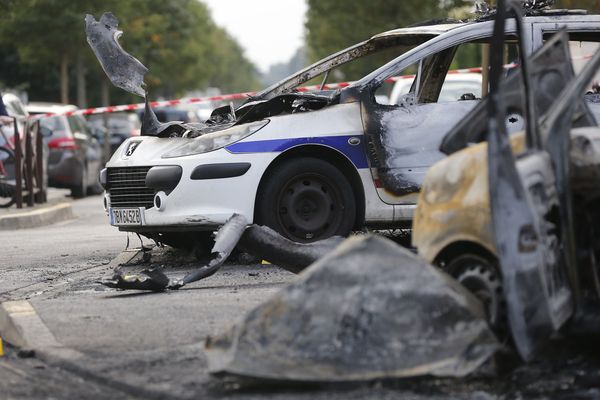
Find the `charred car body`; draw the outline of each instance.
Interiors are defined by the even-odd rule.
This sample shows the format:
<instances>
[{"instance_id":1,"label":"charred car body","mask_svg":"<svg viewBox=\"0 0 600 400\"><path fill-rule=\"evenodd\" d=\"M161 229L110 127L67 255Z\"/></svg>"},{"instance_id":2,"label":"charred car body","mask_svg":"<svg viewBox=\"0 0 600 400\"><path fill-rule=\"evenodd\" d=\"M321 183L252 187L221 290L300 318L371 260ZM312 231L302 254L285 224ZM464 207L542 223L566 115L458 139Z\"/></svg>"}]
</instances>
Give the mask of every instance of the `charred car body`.
<instances>
[{"instance_id":1,"label":"charred car body","mask_svg":"<svg viewBox=\"0 0 600 400\"><path fill-rule=\"evenodd\" d=\"M597 219L598 184L600 165L598 142L600 130L582 94L600 65L600 52L596 53L577 78L568 64L568 32L564 30L552 38L530 59L524 58L519 72L503 80L502 55L506 41L504 0L499 0L490 60L490 96L472 110L443 142L442 149L462 146L455 155L436 164L446 167L445 175L433 168L426 180L421 197L434 204L443 203L468 223L480 223L490 231L490 251L497 255L496 291L506 306L505 324L522 359L530 360L549 337L577 319L587 300L598 301L596 260L598 238L593 229ZM305 260L319 258L294 282L251 311L230 330L205 342L211 372L272 380L321 381L367 380L422 375L465 376L484 364L501 346L491 329L499 326L485 323L484 307L488 288L463 285L414 254L382 238L368 235L348 239L341 243L336 238L314 244L294 244ZM244 216L234 214L218 233L211 263L180 281L172 281L159 271L146 271L143 278L120 275L108 285L124 288L155 290L178 288L191 281L211 275L237 242L252 239L254 247L270 228L255 236L256 225L248 227ZM520 9L508 0L515 17L521 54L526 43ZM509 139L507 119L520 117L524 123L524 132ZM453 227L452 213L444 215L440 207L440 228L451 234ZM558 91L546 104L537 104L536 86L545 95ZM478 220L469 214L469 201L485 209ZM167 128L149 120L147 127L159 133ZM432 194L431 180L449 189ZM290 250L285 242L270 252ZM454 199L455 191L467 191L467 195ZM466 146L487 139L489 145ZM476 166L485 174L467 173ZM562 80L557 88L547 84Z\"/></svg>"},{"instance_id":2,"label":"charred car body","mask_svg":"<svg viewBox=\"0 0 600 400\"><path fill-rule=\"evenodd\" d=\"M509 326L514 343L524 360L531 359L550 335L564 328L569 320L571 329L581 331L580 318L590 303L597 305L600 297L600 271L597 264L598 238L594 228L598 220L600 155L598 148L600 129L588 104L597 100L597 94L582 95L590 85L600 65L600 53L596 53L577 78L569 62L569 32L563 30L547 41L544 47L529 59L530 65L500 85L500 60L503 41L498 37L496 45L497 60L492 61L491 96L454 128L443 141L441 150L451 155L431 168L425 180L413 226L413 243L428 261L438 264L481 298L487 306L490 323L496 327ZM508 137L505 119L515 113L526 116L525 132ZM593 331L600 327L597 322L585 327ZM488 142L474 145L484 139Z\"/></svg>"},{"instance_id":3,"label":"charred car body","mask_svg":"<svg viewBox=\"0 0 600 400\"><path fill-rule=\"evenodd\" d=\"M146 125L141 137L127 140L110 160L102 176L106 191L106 204L111 223L123 230L138 232L167 242L184 243L182 231L210 231L236 213L243 215L248 221L268 225L290 239L306 242L349 233L354 228L365 226L410 226L418 194L426 170L445 155L437 149L449 129L478 104L478 100L436 102L455 54L464 46L485 46L492 35L493 20L476 22L418 26L383 33L324 59L256 95L237 109L225 107L216 110L205 124ZM600 31L600 16L574 15L564 13L525 17L526 52L531 52L542 45L545 33L565 24L570 31L593 35ZM384 51L393 53L390 62L346 88L339 90L326 90L325 82L330 72L344 64ZM399 105L378 104L375 96L387 79L405 73L416 73L417 77L409 93L403 96ZM322 91L307 94L296 91L297 86L324 74ZM140 86L146 69L137 60L130 70L138 72L136 94L144 93ZM510 21L506 29L508 35L516 36L516 26ZM514 126L522 126L522 120L515 119Z\"/></svg>"},{"instance_id":4,"label":"charred car body","mask_svg":"<svg viewBox=\"0 0 600 400\"><path fill-rule=\"evenodd\" d=\"M567 57L555 58L568 52L568 32L557 33L534 58L533 66L524 58L518 76L520 84L502 78L506 2L522 29L520 6L509 0L499 0L490 60L490 94L484 103L465 117L466 123L457 125L455 134L465 139L482 128L487 144L461 150L432 168L446 169L428 174L420 200L442 202L449 209L437 208L439 227L448 235L468 224L484 223L497 258L499 296L506 306L503 327L507 328L518 353L526 361L532 360L555 332L581 329L581 321L586 319L588 332L597 337L599 306L597 251L599 238L593 229L598 220L600 155L598 148L600 129L582 96L600 66L599 51L575 79ZM474 323L479 316L476 306L458 310L471 301L451 279L419 258L376 242L382 239L372 237L365 239L349 238L337 249L308 268L298 280L249 313L235 328L205 342L212 372L261 378L306 381L368 380L378 378L430 375L458 376L470 373L497 349L494 336ZM538 119L535 90L550 94L553 88L546 85L559 76L566 79ZM518 111L525 121L524 133L510 141L506 119ZM474 218L469 208L474 203L486 203L485 217ZM486 287L465 286L486 303ZM419 281L419 274L436 271L442 275ZM450 280L437 288L431 287L442 276ZM491 321L501 340L506 338ZM466 271L478 270L480 266L474 265ZM410 314L422 306L422 313ZM452 293L443 299L445 289ZM456 212L463 223L453 218ZM419 223L420 214L415 221L415 230ZM470 170L480 168L483 174Z\"/></svg>"}]
</instances>

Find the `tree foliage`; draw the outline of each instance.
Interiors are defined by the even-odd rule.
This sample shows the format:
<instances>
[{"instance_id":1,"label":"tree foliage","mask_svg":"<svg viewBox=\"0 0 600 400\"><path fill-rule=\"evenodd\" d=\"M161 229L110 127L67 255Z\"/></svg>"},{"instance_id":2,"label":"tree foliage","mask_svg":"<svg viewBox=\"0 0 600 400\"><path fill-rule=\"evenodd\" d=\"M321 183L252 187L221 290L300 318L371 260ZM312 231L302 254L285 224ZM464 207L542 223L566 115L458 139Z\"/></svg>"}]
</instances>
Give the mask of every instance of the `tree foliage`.
<instances>
[{"instance_id":1,"label":"tree foliage","mask_svg":"<svg viewBox=\"0 0 600 400\"><path fill-rule=\"evenodd\" d=\"M0 55L7 56L0 61L0 83L27 89L32 100L59 101L59 84L48 85L46 76L59 77L61 63L67 63L69 75L77 73L85 74L91 104L98 104L100 100L100 86L107 81L85 39L84 18L86 13L92 14L97 20L104 11L112 11L119 19L119 28L125 32L120 40L123 47L151 70L145 78L152 96L174 97L190 90L200 90L210 85L221 87L225 90L250 90L258 88L259 80L255 67L244 57L240 47L224 30L215 25L206 6L197 0L104 0L100 3L96 0L0 0ZM113 102L139 100L119 90L110 88ZM83 63L84 69L75 68L78 62ZM72 79L69 88L72 94L74 87Z\"/></svg>"},{"instance_id":2,"label":"tree foliage","mask_svg":"<svg viewBox=\"0 0 600 400\"><path fill-rule=\"evenodd\" d=\"M358 42L365 40L377 33L410 25L422 21L443 18L447 16L447 9L463 1L417 0L419 1L377 0L366 1L360 0L348 0L342 3L335 0L308 0L309 7L306 22L306 37L308 48L308 56L311 61L315 61L326 56ZM347 66L345 79L355 79L382 65L383 59L379 57L374 57L366 62ZM381 57L386 58L386 54Z\"/></svg>"},{"instance_id":3,"label":"tree foliage","mask_svg":"<svg viewBox=\"0 0 600 400\"><path fill-rule=\"evenodd\" d=\"M579 9L584 9L589 11L593 13L600 13L600 2L597 0L556 0L556 8Z\"/></svg>"},{"instance_id":4,"label":"tree foliage","mask_svg":"<svg viewBox=\"0 0 600 400\"><path fill-rule=\"evenodd\" d=\"M307 0L309 7L305 25L309 60L313 62L384 31L407 26L420 22L450 17L459 18L467 18L473 5L473 0L348 0L341 2L334 0ZM390 54L384 54L339 68L336 79L353 80L364 76L390 59ZM481 49L476 46L469 46L458 53L452 67L457 68L479 66L481 58ZM557 0L555 8L586 9L593 13L600 13L600 0ZM488 0L488 3L495 3L495 0Z\"/></svg>"}]
</instances>

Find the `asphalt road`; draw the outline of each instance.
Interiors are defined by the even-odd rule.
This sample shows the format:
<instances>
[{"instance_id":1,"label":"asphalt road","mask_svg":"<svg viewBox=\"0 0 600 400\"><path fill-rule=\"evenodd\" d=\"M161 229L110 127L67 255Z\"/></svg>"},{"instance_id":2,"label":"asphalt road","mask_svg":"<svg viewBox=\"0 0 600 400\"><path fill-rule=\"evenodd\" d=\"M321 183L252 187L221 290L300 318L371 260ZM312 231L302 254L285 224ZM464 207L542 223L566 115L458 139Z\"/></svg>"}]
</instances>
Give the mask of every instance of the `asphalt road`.
<instances>
[{"instance_id":1,"label":"asphalt road","mask_svg":"<svg viewBox=\"0 0 600 400\"><path fill-rule=\"evenodd\" d=\"M384 399L457 399L570 398L591 399L600 397L600 353L595 343L558 341L540 361L527 366L509 363L494 374L488 373L462 380L426 379L373 382L365 384L310 386L267 385L235 380L223 380L209 375L202 345L206 337L223 331L247 311L267 298L295 276L272 265L248 265L228 264L214 276L176 291L163 293L122 292L106 288L97 282L112 275L112 267L108 264L127 247L128 236L109 226L102 209L100 196L74 201L73 206L77 219L48 227L10 232L0 232L2 263L0 267L0 301L28 299L48 328L63 345L80 353L84 356L67 366L38 357L20 358L17 349L7 347L7 356L0 358L0 399L160 398L175 399L209 398L257 399L262 398L315 400L379 398ZM153 250L149 259L123 268L134 271L151 266L163 266L170 274L182 274L198 265L195 257L166 248ZM130 234L129 247L139 247L138 237Z\"/></svg>"},{"instance_id":2,"label":"asphalt road","mask_svg":"<svg viewBox=\"0 0 600 400\"><path fill-rule=\"evenodd\" d=\"M94 196L73 202L73 209L76 219L38 228L13 231L0 231L0 252L2 259L0 274L0 302L11 297L10 292L20 288L25 288L29 285L44 281L50 282L55 279L76 271L107 263L126 246L127 235L109 226L103 211L101 196ZM57 198L62 197L67 201L71 201L68 190L52 190L52 197Z\"/></svg>"}]
</instances>

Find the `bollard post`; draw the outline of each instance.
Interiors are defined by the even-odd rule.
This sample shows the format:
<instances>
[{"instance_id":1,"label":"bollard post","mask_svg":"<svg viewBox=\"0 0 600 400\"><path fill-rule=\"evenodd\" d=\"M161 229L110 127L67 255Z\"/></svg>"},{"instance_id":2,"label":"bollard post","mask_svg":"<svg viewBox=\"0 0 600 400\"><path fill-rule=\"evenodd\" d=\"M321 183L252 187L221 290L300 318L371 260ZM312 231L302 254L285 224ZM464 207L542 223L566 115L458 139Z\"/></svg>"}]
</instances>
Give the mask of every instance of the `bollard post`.
<instances>
[{"instance_id":1,"label":"bollard post","mask_svg":"<svg viewBox=\"0 0 600 400\"><path fill-rule=\"evenodd\" d=\"M102 168L105 168L104 167L110 158L111 154L110 133L108 121L108 117L107 113L103 113L103 126L105 127L103 147L102 156Z\"/></svg>"},{"instance_id":2,"label":"bollard post","mask_svg":"<svg viewBox=\"0 0 600 400\"><path fill-rule=\"evenodd\" d=\"M21 139L18 128L17 118L13 118L14 129L15 149L15 177L16 183L15 188L16 194L15 198L16 206L19 209L23 207L23 196L22 198L23 189L22 182L23 184L22 175L23 170L22 165L22 161L23 155L22 150Z\"/></svg>"},{"instance_id":3,"label":"bollard post","mask_svg":"<svg viewBox=\"0 0 600 400\"><path fill-rule=\"evenodd\" d=\"M44 149L43 138L41 132L40 120L35 122L35 159L36 163L35 166L36 178L35 176L36 184L36 197L35 201L38 203L46 203L46 193L45 176L46 172L44 166Z\"/></svg>"},{"instance_id":4,"label":"bollard post","mask_svg":"<svg viewBox=\"0 0 600 400\"><path fill-rule=\"evenodd\" d=\"M24 129L25 133L25 180L27 191L27 205L30 207L34 206L34 196L33 173L33 164L34 164L32 136L31 136L30 128L31 124L26 120Z\"/></svg>"}]
</instances>

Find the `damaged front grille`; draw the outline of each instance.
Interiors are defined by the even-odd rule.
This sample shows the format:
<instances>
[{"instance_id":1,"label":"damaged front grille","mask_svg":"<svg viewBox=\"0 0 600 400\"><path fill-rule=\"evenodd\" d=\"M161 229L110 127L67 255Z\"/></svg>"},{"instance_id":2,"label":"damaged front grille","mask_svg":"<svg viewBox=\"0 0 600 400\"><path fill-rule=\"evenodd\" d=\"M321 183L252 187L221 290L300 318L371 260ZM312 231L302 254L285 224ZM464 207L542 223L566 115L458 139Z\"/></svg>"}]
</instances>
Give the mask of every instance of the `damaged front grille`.
<instances>
[{"instance_id":1,"label":"damaged front grille","mask_svg":"<svg viewBox=\"0 0 600 400\"><path fill-rule=\"evenodd\" d=\"M110 199L111 207L133 208L142 207L148 209L154 206L153 202L155 193L154 189L152 189L146 186L146 177L148 172L152 167L149 166L145 167L120 167L107 169L107 188Z\"/></svg>"}]
</instances>

